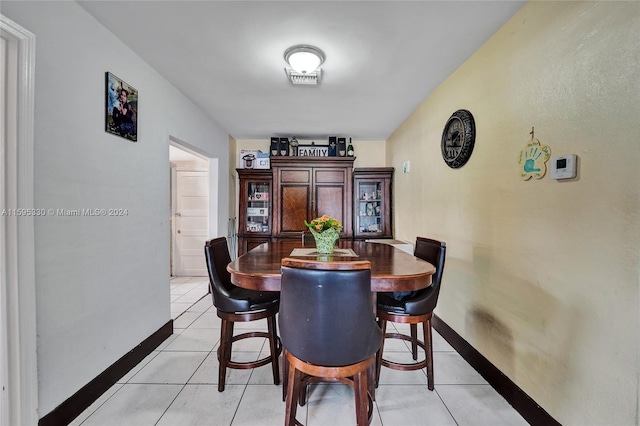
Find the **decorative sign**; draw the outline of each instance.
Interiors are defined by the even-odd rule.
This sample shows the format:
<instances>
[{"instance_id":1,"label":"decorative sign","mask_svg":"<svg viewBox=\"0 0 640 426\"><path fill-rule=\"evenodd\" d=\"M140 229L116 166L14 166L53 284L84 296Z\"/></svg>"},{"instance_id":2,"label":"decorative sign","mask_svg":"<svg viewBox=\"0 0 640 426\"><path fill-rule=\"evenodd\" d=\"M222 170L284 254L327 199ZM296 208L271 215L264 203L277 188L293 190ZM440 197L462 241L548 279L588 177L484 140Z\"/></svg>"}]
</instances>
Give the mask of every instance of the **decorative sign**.
<instances>
[{"instance_id":1,"label":"decorative sign","mask_svg":"<svg viewBox=\"0 0 640 426\"><path fill-rule=\"evenodd\" d=\"M550 147L546 145L541 145L540 141L534 137L534 131L533 128L531 133L532 139L520 153L518 162L520 165L520 175L523 180L528 180L532 177L536 179L542 178L546 173L546 162L549 160L551 153Z\"/></svg>"},{"instance_id":2,"label":"decorative sign","mask_svg":"<svg viewBox=\"0 0 640 426\"><path fill-rule=\"evenodd\" d=\"M329 156L329 145L298 145L298 156L301 157L325 157Z\"/></svg>"}]
</instances>

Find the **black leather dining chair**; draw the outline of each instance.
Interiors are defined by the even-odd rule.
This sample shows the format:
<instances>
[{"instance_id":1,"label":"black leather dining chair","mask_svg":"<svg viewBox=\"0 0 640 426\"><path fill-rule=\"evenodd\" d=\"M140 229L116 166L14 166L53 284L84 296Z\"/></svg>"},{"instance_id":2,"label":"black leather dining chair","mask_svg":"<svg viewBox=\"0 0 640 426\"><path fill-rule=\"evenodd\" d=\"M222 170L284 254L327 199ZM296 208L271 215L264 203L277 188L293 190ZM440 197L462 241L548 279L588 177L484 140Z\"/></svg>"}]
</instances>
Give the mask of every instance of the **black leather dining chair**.
<instances>
[{"instance_id":1,"label":"black leather dining chair","mask_svg":"<svg viewBox=\"0 0 640 426\"><path fill-rule=\"evenodd\" d=\"M426 359L413 363L401 363L383 359L384 339L377 356L376 369L376 386L379 381L381 366L397 370L415 370L427 367L427 374L428 390L434 390L432 334L432 313L436 306L440 290L446 255L446 243L435 240L417 236L414 255L432 264L436 269L430 286L408 295L402 295L382 292L377 294L377 317L385 338L395 338L411 342L413 360L418 360L418 346L424 349ZM398 333L386 333L387 321L410 324L411 336ZM423 341L419 340L417 336L417 324L423 324Z\"/></svg>"},{"instance_id":2,"label":"black leather dining chair","mask_svg":"<svg viewBox=\"0 0 640 426\"><path fill-rule=\"evenodd\" d=\"M271 363L273 374L274 384L278 385L280 381L279 364L279 355L282 349L280 340L277 333L276 316L279 310L280 296L278 292L262 292L249 290L238 287L231 283L230 275L226 268L231 261L226 238L220 237L206 242L204 251L210 280L210 289L218 317L222 319L220 343L217 353L219 364L218 391L223 392L225 387L227 368L242 369L253 369ZM240 362L232 360L232 343L239 340L254 337L265 338L269 340L270 350L270 355L261 359L250 362ZM239 322L246 322L260 320L267 319L268 332L246 332L234 336L234 323Z\"/></svg>"},{"instance_id":3,"label":"black leather dining chair","mask_svg":"<svg viewBox=\"0 0 640 426\"><path fill-rule=\"evenodd\" d=\"M382 332L378 326L372 306L370 261L323 261L286 258L281 261L281 308L279 319L281 338L285 353L288 378L287 382L285 425L300 424L295 420L298 402L305 403L307 384L323 381L338 381L354 387L357 425L364 426L370 423L374 397L370 391L375 388L368 378L369 371L374 381L373 363L382 339Z\"/></svg>"}]
</instances>

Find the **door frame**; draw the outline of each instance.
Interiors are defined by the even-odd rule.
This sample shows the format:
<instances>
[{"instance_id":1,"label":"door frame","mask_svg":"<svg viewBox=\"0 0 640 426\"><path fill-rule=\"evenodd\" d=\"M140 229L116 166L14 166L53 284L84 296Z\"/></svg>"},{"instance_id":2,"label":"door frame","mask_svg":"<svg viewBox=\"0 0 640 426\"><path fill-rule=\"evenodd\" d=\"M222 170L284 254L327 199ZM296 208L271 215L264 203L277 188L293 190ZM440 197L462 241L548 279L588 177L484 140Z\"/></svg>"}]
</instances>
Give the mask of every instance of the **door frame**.
<instances>
[{"instance_id":1,"label":"door frame","mask_svg":"<svg viewBox=\"0 0 640 426\"><path fill-rule=\"evenodd\" d=\"M17 216L5 215L2 221L3 228L1 245L3 269L2 284L2 312L4 316L2 333L5 337L0 343L3 361L1 367L5 369L2 375L6 392L2 391L2 405L0 423L15 424L38 424L38 412L37 340L35 266L35 236L33 216L21 216L19 222ZM6 170L3 170L4 201L6 208L34 209L34 102L35 80L35 35L0 13L0 26L2 37L7 43L8 50L14 49L13 58L16 72L14 76L7 73L6 135L2 136L2 149L6 156Z\"/></svg>"},{"instance_id":2,"label":"door frame","mask_svg":"<svg viewBox=\"0 0 640 426\"><path fill-rule=\"evenodd\" d=\"M211 234L212 224L217 224L217 210L212 211L212 203L214 199L214 194L217 194L217 189L212 188L212 174L214 171L217 175L217 159L209 157L199 149L173 136L169 136L169 145L179 149L206 161L208 164L208 173L209 193L208 191L209 214L207 219L209 234ZM175 225L176 219L177 185L177 165L170 161L170 221L170 275L175 277L175 271L178 261L176 241L176 229ZM217 176L214 182L217 182Z\"/></svg>"},{"instance_id":3,"label":"door frame","mask_svg":"<svg viewBox=\"0 0 640 426\"><path fill-rule=\"evenodd\" d=\"M175 236L176 230L176 219L177 205L176 207L177 199L177 166L172 162L170 162L170 275L175 277L175 269L177 269L176 260L177 259L176 252Z\"/></svg>"}]
</instances>

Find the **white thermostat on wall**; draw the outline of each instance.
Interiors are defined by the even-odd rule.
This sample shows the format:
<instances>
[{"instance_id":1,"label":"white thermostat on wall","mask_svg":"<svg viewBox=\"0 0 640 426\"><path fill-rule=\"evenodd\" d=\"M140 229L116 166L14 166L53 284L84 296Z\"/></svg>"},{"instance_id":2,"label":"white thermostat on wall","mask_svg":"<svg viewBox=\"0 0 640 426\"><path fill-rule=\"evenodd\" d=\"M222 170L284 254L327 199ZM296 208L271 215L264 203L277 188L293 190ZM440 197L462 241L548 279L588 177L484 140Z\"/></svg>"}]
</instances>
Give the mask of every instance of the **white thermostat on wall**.
<instances>
[{"instance_id":1,"label":"white thermostat on wall","mask_svg":"<svg viewBox=\"0 0 640 426\"><path fill-rule=\"evenodd\" d=\"M568 179L576 177L576 168L577 158L575 154L571 154L563 156L557 157L552 158L551 165L551 178L559 180L560 179Z\"/></svg>"}]
</instances>

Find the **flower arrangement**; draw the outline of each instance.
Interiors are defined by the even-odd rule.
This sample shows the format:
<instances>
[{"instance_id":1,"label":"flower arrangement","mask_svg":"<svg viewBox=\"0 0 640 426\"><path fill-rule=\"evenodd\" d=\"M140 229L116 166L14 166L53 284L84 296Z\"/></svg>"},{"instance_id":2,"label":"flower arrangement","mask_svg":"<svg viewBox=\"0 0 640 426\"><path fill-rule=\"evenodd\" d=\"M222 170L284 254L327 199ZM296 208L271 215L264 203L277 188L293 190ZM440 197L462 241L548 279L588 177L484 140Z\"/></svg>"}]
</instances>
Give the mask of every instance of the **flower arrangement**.
<instances>
[{"instance_id":1,"label":"flower arrangement","mask_svg":"<svg viewBox=\"0 0 640 426\"><path fill-rule=\"evenodd\" d=\"M339 238L339 232L343 227L340 221L327 215L324 215L318 218L313 219L310 223L305 220L305 224L313 235L316 243L317 251L322 254L329 254L333 253L335 245Z\"/></svg>"},{"instance_id":2,"label":"flower arrangement","mask_svg":"<svg viewBox=\"0 0 640 426\"><path fill-rule=\"evenodd\" d=\"M333 229L339 232L343 227L340 221L331 217L327 215L324 215L320 217L312 220L310 223L305 220L305 225L311 230L316 232L321 233L329 229Z\"/></svg>"}]
</instances>

